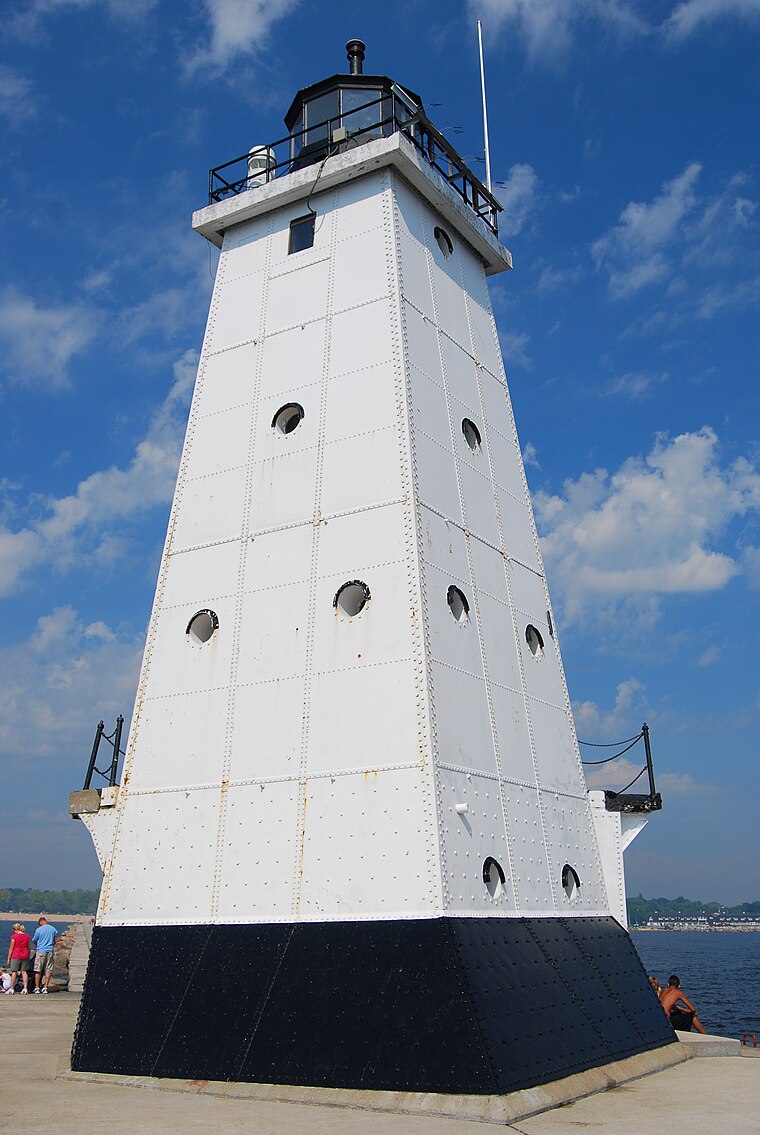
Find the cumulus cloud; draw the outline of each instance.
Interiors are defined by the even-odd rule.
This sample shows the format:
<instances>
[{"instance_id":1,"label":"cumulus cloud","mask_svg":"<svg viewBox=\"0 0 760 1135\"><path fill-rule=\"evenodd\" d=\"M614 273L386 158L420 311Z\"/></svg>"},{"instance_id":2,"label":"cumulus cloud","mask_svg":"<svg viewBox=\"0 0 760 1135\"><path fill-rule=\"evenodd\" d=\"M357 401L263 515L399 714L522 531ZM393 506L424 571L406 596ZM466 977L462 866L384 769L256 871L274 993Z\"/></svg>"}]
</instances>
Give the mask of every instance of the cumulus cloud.
<instances>
[{"instance_id":1,"label":"cumulus cloud","mask_svg":"<svg viewBox=\"0 0 760 1135\"><path fill-rule=\"evenodd\" d=\"M112 562L122 548L119 538L109 530L113 524L135 517L172 499L186 418L187 406L195 375L197 354L189 350L175 363L173 383L166 398L152 417L145 437L136 447L132 460L124 468L114 467L94 473L79 483L75 492L65 497L47 499L41 518L23 528L0 527L0 595L13 593L26 573L43 563L54 563L58 568L65 569L89 557L102 564Z\"/></svg>"},{"instance_id":2,"label":"cumulus cloud","mask_svg":"<svg viewBox=\"0 0 760 1135\"><path fill-rule=\"evenodd\" d=\"M522 230L535 206L539 183L535 170L530 164L519 163L512 166L506 181L498 182L499 192L499 199L504 208L502 227L505 233L513 236Z\"/></svg>"},{"instance_id":3,"label":"cumulus cloud","mask_svg":"<svg viewBox=\"0 0 760 1135\"><path fill-rule=\"evenodd\" d=\"M664 183L661 194L650 203L630 202L621 213L618 224L592 244L591 251L598 269L608 272L610 294L615 298L625 297L647 285L662 281L671 273L666 251L676 238L683 220L696 203L695 186L702 167L698 162L691 162L678 177Z\"/></svg>"},{"instance_id":4,"label":"cumulus cloud","mask_svg":"<svg viewBox=\"0 0 760 1135\"><path fill-rule=\"evenodd\" d=\"M610 709L604 710L595 702L591 700L572 704L577 733L581 740L594 743L605 743L611 738L629 738L639 731L640 721L634 727L633 722L644 714L646 688L638 679L631 677L617 686L614 705ZM601 760L613 754L595 753L583 749L582 756L585 761Z\"/></svg>"},{"instance_id":5,"label":"cumulus cloud","mask_svg":"<svg viewBox=\"0 0 760 1135\"><path fill-rule=\"evenodd\" d=\"M95 335L99 315L92 309L82 305L65 305L42 307L31 297L8 286L0 296L0 343L3 349L2 367L9 381L27 384L61 385L67 383L67 368L72 358L86 348Z\"/></svg>"},{"instance_id":6,"label":"cumulus cloud","mask_svg":"<svg viewBox=\"0 0 760 1135\"><path fill-rule=\"evenodd\" d=\"M27 640L0 647L0 747L7 757L55 759L68 751L71 745L81 749L81 764L84 769L88 745L96 723L101 717L109 720L131 708L142 651L142 641L103 624L86 624L72 606L61 606L39 619L33 632Z\"/></svg>"},{"instance_id":7,"label":"cumulus cloud","mask_svg":"<svg viewBox=\"0 0 760 1135\"><path fill-rule=\"evenodd\" d=\"M740 549L734 544L718 545L730 522L760 511L760 470L744 457L722 467L718 439L713 429L706 427L695 433L658 437L649 455L628 458L613 475L602 468L565 482L562 494L537 493L534 500L543 549L555 593L561 597L567 620L578 620L590 605L607 604L607 610L637 615L646 622L657 618L657 598L669 594L692 594L720 589L742 570Z\"/></svg>"},{"instance_id":8,"label":"cumulus cloud","mask_svg":"<svg viewBox=\"0 0 760 1135\"><path fill-rule=\"evenodd\" d=\"M210 26L210 38L208 46L198 47L186 62L189 71L207 68L214 72L223 72L237 57L254 55L259 47L266 42L271 27L296 7L298 0L203 0L203 4Z\"/></svg>"},{"instance_id":9,"label":"cumulus cloud","mask_svg":"<svg viewBox=\"0 0 760 1135\"><path fill-rule=\"evenodd\" d=\"M27 119L34 116L36 112L36 107L34 99L33 84L29 78L18 71L5 65L0 65L0 113L9 125L15 127Z\"/></svg>"},{"instance_id":10,"label":"cumulus cloud","mask_svg":"<svg viewBox=\"0 0 760 1135\"><path fill-rule=\"evenodd\" d=\"M682 41L703 27L720 19L735 19L747 22L760 20L760 0L686 0L678 4L664 25L663 29L667 38L674 42Z\"/></svg>"},{"instance_id":11,"label":"cumulus cloud","mask_svg":"<svg viewBox=\"0 0 760 1135\"><path fill-rule=\"evenodd\" d=\"M577 32L586 25L595 23L624 37L642 34L648 27L631 5L623 0L470 0L470 9L474 16L482 18L491 29L512 31L524 42L529 60L533 63L555 59L568 51Z\"/></svg>"}]
</instances>

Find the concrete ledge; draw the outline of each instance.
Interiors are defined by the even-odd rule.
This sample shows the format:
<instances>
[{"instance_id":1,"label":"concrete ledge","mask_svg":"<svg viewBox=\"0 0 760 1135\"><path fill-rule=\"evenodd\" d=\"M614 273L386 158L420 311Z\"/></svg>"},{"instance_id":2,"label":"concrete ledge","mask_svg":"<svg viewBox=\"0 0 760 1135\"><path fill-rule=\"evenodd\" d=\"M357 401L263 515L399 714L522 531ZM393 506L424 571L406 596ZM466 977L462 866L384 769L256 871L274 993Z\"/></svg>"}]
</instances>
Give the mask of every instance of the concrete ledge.
<instances>
[{"instance_id":1,"label":"concrete ledge","mask_svg":"<svg viewBox=\"0 0 760 1135\"><path fill-rule=\"evenodd\" d=\"M73 1081L118 1085L158 1091L188 1093L226 1098L238 1098L272 1102L297 1103L424 1116L455 1118L477 1122L507 1124L641 1078L689 1060L689 1046L673 1043L646 1053L642 1053L544 1085L501 1096L472 1096L317 1088L298 1086L178 1080L69 1071L60 1073L58 1078Z\"/></svg>"},{"instance_id":2,"label":"concrete ledge","mask_svg":"<svg viewBox=\"0 0 760 1135\"><path fill-rule=\"evenodd\" d=\"M678 1039L692 1057L735 1057L741 1055L741 1042L737 1039L689 1032L675 1031Z\"/></svg>"}]
</instances>

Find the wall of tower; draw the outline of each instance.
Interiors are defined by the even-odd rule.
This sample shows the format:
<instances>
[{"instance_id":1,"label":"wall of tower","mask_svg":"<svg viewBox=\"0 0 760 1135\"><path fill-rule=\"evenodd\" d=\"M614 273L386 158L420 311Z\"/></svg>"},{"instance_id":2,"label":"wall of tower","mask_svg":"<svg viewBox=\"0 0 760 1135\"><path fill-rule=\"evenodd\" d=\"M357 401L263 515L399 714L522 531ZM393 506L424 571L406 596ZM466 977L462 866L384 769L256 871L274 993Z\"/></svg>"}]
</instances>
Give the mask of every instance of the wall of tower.
<instances>
[{"instance_id":1,"label":"wall of tower","mask_svg":"<svg viewBox=\"0 0 760 1135\"><path fill-rule=\"evenodd\" d=\"M603 879L526 481L483 266L459 234L447 228L428 203L394 174L394 199L410 409L428 673L432 707L438 819L445 909L465 913L596 913L607 910ZM482 866L489 855L503 867L505 886L495 898L483 886ZM446 599L452 584L464 595L470 610L460 622L453 616ZM570 898L561 882L565 865L573 867L582 885ZM534 653L525 635L529 625L538 632L540 645Z\"/></svg>"}]
</instances>

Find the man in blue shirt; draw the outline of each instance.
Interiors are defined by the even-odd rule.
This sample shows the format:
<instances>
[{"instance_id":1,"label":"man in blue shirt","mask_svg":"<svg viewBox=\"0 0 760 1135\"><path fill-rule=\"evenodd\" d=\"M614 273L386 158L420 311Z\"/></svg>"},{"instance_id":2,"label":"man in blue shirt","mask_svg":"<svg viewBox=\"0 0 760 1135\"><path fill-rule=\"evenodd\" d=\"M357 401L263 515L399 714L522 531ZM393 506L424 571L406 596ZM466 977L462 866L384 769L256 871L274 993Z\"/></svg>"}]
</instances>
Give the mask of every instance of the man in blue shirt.
<instances>
[{"instance_id":1,"label":"man in blue shirt","mask_svg":"<svg viewBox=\"0 0 760 1135\"><path fill-rule=\"evenodd\" d=\"M55 942L59 932L53 926L49 925L45 917L41 916L38 921L38 925L32 940L37 950L34 964L35 982L35 994L48 994L48 987L53 968ZM40 987L42 979L42 988Z\"/></svg>"}]
</instances>

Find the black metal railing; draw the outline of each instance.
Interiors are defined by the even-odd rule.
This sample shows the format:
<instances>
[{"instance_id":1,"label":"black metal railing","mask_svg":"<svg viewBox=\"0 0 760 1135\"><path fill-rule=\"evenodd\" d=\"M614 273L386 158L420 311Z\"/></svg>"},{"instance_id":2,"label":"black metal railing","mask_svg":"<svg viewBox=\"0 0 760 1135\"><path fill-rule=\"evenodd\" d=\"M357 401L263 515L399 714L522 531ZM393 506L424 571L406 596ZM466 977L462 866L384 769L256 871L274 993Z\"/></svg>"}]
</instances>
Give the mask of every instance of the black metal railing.
<instances>
[{"instance_id":1,"label":"black metal railing","mask_svg":"<svg viewBox=\"0 0 760 1135\"><path fill-rule=\"evenodd\" d=\"M580 745L595 748L622 748L612 756L598 760L585 760L581 763L587 766L598 766L610 764L634 748L642 740L644 744L645 763L632 780L622 789L617 791L605 790L605 805L607 810L632 813L644 813L662 809L662 796L656 790L651 749L649 727L645 722L639 734L626 740L612 743L596 743L579 741ZM645 773L648 777L649 793L632 793L628 791Z\"/></svg>"},{"instance_id":2,"label":"black metal railing","mask_svg":"<svg viewBox=\"0 0 760 1135\"><path fill-rule=\"evenodd\" d=\"M98 723L83 788L87 790L91 788L93 777L97 775L103 779L109 787L115 786L117 782L119 757L124 754L120 747L124 721L123 715L119 715L116 720L116 727L110 735L105 735L103 719ZM103 740L111 747L110 761L108 767L102 770L96 766L100 745Z\"/></svg>"},{"instance_id":3,"label":"black metal railing","mask_svg":"<svg viewBox=\"0 0 760 1135\"><path fill-rule=\"evenodd\" d=\"M209 204L219 202L252 188L258 188L274 179L380 137L387 137L399 131L409 139L430 164L494 233L498 235L498 214L503 207L469 168L441 132L437 130L422 111L390 91L364 105L339 114L249 152L211 169L209 173ZM248 164L253 155L254 162L265 163L254 171Z\"/></svg>"}]
</instances>

